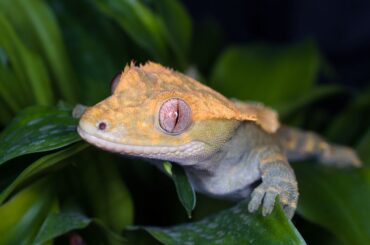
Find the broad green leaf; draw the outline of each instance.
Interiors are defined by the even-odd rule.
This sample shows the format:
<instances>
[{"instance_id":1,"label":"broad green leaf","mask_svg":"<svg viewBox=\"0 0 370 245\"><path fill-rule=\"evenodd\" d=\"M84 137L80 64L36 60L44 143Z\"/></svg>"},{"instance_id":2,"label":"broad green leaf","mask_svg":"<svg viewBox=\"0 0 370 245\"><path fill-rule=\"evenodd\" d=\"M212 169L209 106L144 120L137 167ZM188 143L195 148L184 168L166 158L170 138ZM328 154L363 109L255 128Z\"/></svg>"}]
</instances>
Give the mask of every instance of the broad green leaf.
<instances>
[{"instance_id":1,"label":"broad green leaf","mask_svg":"<svg viewBox=\"0 0 370 245\"><path fill-rule=\"evenodd\" d=\"M354 94L349 103L344 109L343 107L339 116L335 117L326 135L329 138L339 143L350 144L356 143L363 136L364 130L367 130L370 122L370 90L369 88L364 91L365 92Z\"/></svg>"},{"instance_id":2,"label":"broad green leaf","mask_svg":"<svg viewBox=\"0 0 370 245\"><path fill-rule=\"evenodd\" d=\"M82 229L86 227L90 224L91 221L92 220L78 213L67 212L62 213L50 213L44 222L35 239L34 244L41 244L49 241L70 231L78 229Z\"/></svg>"},{"instance_id":3,"label":"broad green leaf","mask_svg":"<svg viewBox=\"0 0 370 245\"><path fill-rule=\"evenodd\" d=\"M18 84L19 94L18 96L23 96L30 101L34 98L39 105L51 105L53 102L53 96L49 77L47 71L43 62L39 55L26 47L21 41L10 22L5 17L0 10L0 28L2 31L2 35L0 35L0 45L7 53L10 62L20 83Z\"/></svg>"},{"instance_id":4,"label":"broad green leaf","mask_svg":"<svg viewBox=\"0 0 370 245\"><path fill-rule=\"evenodd\" d=\"M99 219L94 218L93 220L92 218L92 224L95 229L88 239L89 239L87 243L90 244L105 244L116 245L120 245L124 244L125 239L122 236L122 235L114 231L109 227L108 227L106 223L105 223ZM121 232L122 228L118 231ZM98 241L95 239L98 238Z\"/></svg>"},{"instance_id":5,"label":"broad green leaf","mask_svg":"<svg viewBox=\"0 0 370 245\"><path fill-rule=\"evenodd\" d=\"M74 85L76 81L70 64L68 59L67 54L58 25L53 14L43 0L26 1L20 0L9 1L5 0L1 0L0 5L7 16L23 38L23 42L32 46L33 50L42 53L46 64L50 69L52 74L55 79L57 87L61 93L63 99L71 103L76 103L76 92L77 90Z\"/></svg>"},{"instance_id":6,"label":"broad green leaf","mask_svg":"<svg viewBox=\"0 0 370 245\"><path fill-rule=\"evenodd\" d=\"M76 230L84 230L82 234L85 234L83 241L87 244L105 244L118 245L123 244L124 240L120 235L111 231L101 220L94 218L89 218L82 214L75 211L63 211L59 213L51 212L45 220L40 229L33 244L45 244L45 242L51 242L52 240L70 232L75 233L71 235L79 235L78 231L74 232Z\"/></svg>"},{"instance_id":7,"label":"broad green leaf","mask_svg":"<svg viewBox=\"0 0 370 245\"><path fill-rule=\"evenodd\" d=\"M159 16L161 19L166 30L167 40L168 40L178 59L180 64L180 67L185 68L187 57L190 47L191 37L192 33L191 22L190 17L182 5L180 1L176 0L155 0L151 2L155 5L155 6Z\"/></svg>"},{"instance_id":8,"label":"broad green leaf","mask_svg":"<svg viewBox=\"0 0 370 245\"><path fill-rule=\"evenodd\" d=\"M20 192L5 204L0 206L0 215L1 219L0 226L0 244L9 244L26 245L31 244L35 237L44 220L55 204L54 199L54 193L51 188L49 179L36 183Z\"/></svg>"},{"instance_id":9,"label":"broad green leaf","mask_svg":"<svg viewBox=\"0 0 370 245\"><path fill-rule=\"evenodd\" d=\"M186 173L182 167L176 164L172 164L168 162L165 162L163 166L166 172L170 175L174 182L179 200L185 209L187 213L189 218L191 218L191 213L195 207L196 203L196 195L194 190L193 187L189 181L187 176Z\"/></svg>"},{"instance_id":10,"label":"broad green leaf","mask_svg":"<svg viewBox=\"0 0 370 245\"><path fill-rule=\"evenodd\" d=\"M301 96L291 101L290 102L275 106L274 108L278 110L279 113L279 117L283 118L305 107L322 99L326 99L331 96L340 94L345 93L344 89L342 87L334 85L324 85L316 87L308 91Z\"/></svg>"},{"instance_id":11,"label":"broad green leaf","mask_svg":"<svg viewBox=\"0 0 370 245\"><path fill-rule=\"evenodd\" d=\"M81 143L82 144L77 144L68 148L42 157L30 165L24 170L22 172L4 191L0 193L0 205L11 195L16 191L28 184L39 177L46 174L47 172L51 172L56 170L62 167L68 163L62 160L64 160L74 155L87 147L87 144Z\"/></svg>"},{"instance_id":12,"label":"broad green leaf","mask_svg":"<svg viewBox=\"0 0 370 245\"><path fill-rule=\"evenodd\" d=\"M123 227L129 224L132 224L133 218L133 205L130 193L124 183L113 160L109 154L100 154L92 149L79 155L79 162L72 167L69 168L71 179L68 184L72 186L66 186L67 190L72 189L76 192L72 195L75 195L78 202L87 210L89 210L90 216L95 217L99 219L115 231L121 231ZM71 197L72 193L68 192Z\"/></svg>"},{"instance_id":13,"label":"broad green leaf","mask_svg":"<svg viewBox=\"0 0 370 245\"><path fill-rule=\"evenodd\" d=\"M18 111L22 108L22 105L26 105L26 101L20 96L19 95L19 91L17 88L18 81L16 81L16 77L13 73L13 72L7 69L6 69L0 65L0 96L11 110L14 113Z\"/></svg>"},{"instance_id":14,"label":"broad green leaf","mask_svg":"<svg viewBox=\"0 0 370 245\"><path fill-rule=\"evenodd\" d=\"M319 66L319 56L316 47L310 42L306 42L286 47L282 47L262 45L253 45L242 47L231 47L226 50L217 61L211 77L211 85L226 96L233 97L244 100L256 100L271 105L287 102L303 95L312 88L317 77Z\"/></svg>"},{"instance_id":15,"label":"broad green leaf","mask_svg":"<svg viewBox=\"0 0 370 245\"><path fill-rule=\"evenodd\" d=\"M5 162L11 159L25 154L48 151L63 147L80 140L80 139L76 131L77 119L72 118L71 111L67 110L49 107L31 107L18 114L8 126L0 135L0 165Z\"/></svg>"},{"instance_id":16,"label":"broad green leaf","mask_svg":"<svg viewBox=\"0 0 370 245\"><path fill-rule=\"evenodd\" d=\"M231 208L197 222L184 224L166 228L138 226L129 229L134 230L143 229L147 231L159 241L165 244L243 244L305 244L304 240L292 224L286 217L279 204L270 216L264 217L259 214L250 214L248 211L248 201L243 201Z\"/></svg>"},{"instance_id":17,"label":"broad green leaf","mask_svg":"<svg viewBox=\"0 0 370 245\"><path fill-rule=\"evenodd\" d=\"M132 224L133 220L134 208L130 193L118 172L117 166L114 163L101 160L100 163L87 170L85 177L86 184L90 184L88 188L91 195L92 205L94 209L94 216L102 220L110 227L117 232L122 230L127 225Z\"/></svg>"},{"instance_id":18,"label":"broad green leaf","mask_svg":"<svg viewBox=\"0 0 370 245\"><path fill-rule=\"evenodd\" d=\"M10 110L6 104L2 99L0 96L0 124L4 125L9 122L12 118L12 114Z\"/></svg>"},{"instance_id":19,"label":"broad green leaf","mask_svg":"<svg viewBox=\"0 0 370 245\"><path fill-rule=\"evenodd\" d=\"M138 0L99 0L94 2L99 9L105 14L115 20L128 34L134 41L149 52L154 58L163 63L168 62L168 53L166 37L166 31L163 24L155 14Z\"/></svg>"},{"instance_id":20,"label":"broad green leaf","mask_svg":"<svg viewBox=\"0 0 370 245\"><path fill-rule=\"evenodd\" d=\"M2 34L0 37L0 47L6 58L5 62L1 64L3 69L8 68L8 64L11 63L12 69L14 71L14 75L19 79L16 80L18 83L13 84L14 88L12 89L18 89L18 94L22 96L24 99L30 103L34 98L32 93L30 93L31 89L30 85L27 81L27 77L24 71L26 70L25 67L26 66L24 57L28 51L26 47L22 43L17 35L17 34L12 26L2 13L0 11L0 29L2 30ZM6 77L2 77L1 80L6 79Z\"/></svg>"},{"instance_id":21,"label":"broad green leaf","mask_svg":"<svg viewBox=\"0 0 370 245\"><path fill-rule=\"evenodd\" d=\"M4 49L2 48L0 48L0 65L5 65L7 62L8 57L7 56Z\"/></svg>"},{"instance_id":22,"label":"broad green leaf","mask_svg":"<svg viewBox=\"0 0 370 245\"><path fill-rule=\"evenodd\" d=\"M25 63L26 63L25 70L32 88L37 104L42 105L46 105L51 106L54 102L53 93L49 75L45 65L41 58L37 55L33 53L26 54L26 52L23 58Z\"/></svg>"},{"instance_id":23,"label":"broad green leaf","mask_svg":"<svg viewBox=\"0 0 370 245\"><path fill-rule=\"evenodd\" d=\"M327 168L300 163L294 165L298 180L300 192L300 198L297 212L310 221L320 225L331 231L334 234L345 244L369 244L370 238L370 213L368 209L370 206L370 168L356 169L343 169Z\"/></svg>"},{"instance_id":24,"label":"broad green leaf","mask_svg":"<svg viewBox=\"0 0 370 245\"><path fill-rule=\"evenodd\" d=\"M96 3L92 4L90 0L77 1L71 0L66 0L62 2L58 0L49 0L51 6L54 10L59 22L65 38L65 44L70 54L75 54L71 60L71 64L78 75L79 83L79 89L84 92L79 94L79 103L92 104L105 98L110 94L110 88L109 83L112 78L118 71L123 70L125 64L134 58L138 60L147 60L147 52L143 58L143 50L136 46L120 26L109 17L96 10Z\"/></svg>"},{"instance_id":25,"label":"broad green leaf","mask_svg":"<svg viewBox=\"0 0 370 245\"><path fill-rule=\"evenodd\" d=\"M84 92L80 95L79 102L89 104L93 104L106 98L110 93L110 81L114 75L118 71L123 69L124 63L122 62L129 60L124 51L113 46L112 43L103 42L102 38L96 35L106 36L106 32L100 33L95 33L98 32L94 28L94 35L87 32L86 28L79 23L79 19L75 19L68 16L64 13L63 17L65 22L66 35L73 39L73 43L68 44L72 52L80 53L71 62L78 72L80 82L79 85L79 89ZM107 29L106 25L100 25L95 28L102 32L100 29ZM121 56L119 62L115 61L113 55L118 54ZM122 40L120 40L121 49L125 46ZM90 18L98 18L98 16L93 16ZM118 40L120 37L116 31ZM114 48L114 52L110 51ZM105 31L111 31L110 29Z\"/></svg>"},{"instance_id":26,"label":"broad green leaf","mask_svg":"<svg viewBox=\"0 0 370 245\"><path fill-rule=\"evenodd\" d=\"M160 242L143 229L134 229L136 228L130 229L130 227L128 228L127 228L123 231L123 235L126 241L122 244L125 245L134 245L132 244L139 245L162 245L165 243Z\"/></svg>"}]
</instances>

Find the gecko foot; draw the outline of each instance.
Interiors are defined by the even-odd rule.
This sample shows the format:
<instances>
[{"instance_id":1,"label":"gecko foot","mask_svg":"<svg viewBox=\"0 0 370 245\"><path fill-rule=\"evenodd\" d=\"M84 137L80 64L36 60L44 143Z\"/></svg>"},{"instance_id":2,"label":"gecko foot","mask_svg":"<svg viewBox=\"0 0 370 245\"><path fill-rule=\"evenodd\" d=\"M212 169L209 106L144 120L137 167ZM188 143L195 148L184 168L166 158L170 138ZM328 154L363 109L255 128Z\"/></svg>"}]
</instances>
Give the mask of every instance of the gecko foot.
<instances>
[{"instance_id":1,"label":"gecko foot","mask_svg":"<svg viewBox=\"0 0 370 245\"><path fill-rule=\"evenodd\" d=\"M293 216L297 205L298 197L298 192L296 183L282 178L276 177L265 180L252 192L251 196L251 200L248 207L249 211L253 213L253 212L257 211L260 206L262 206L262 215L265 216L270 214L274 208L275 202L276 197L278 197L288 218L291 219Z\"/></svg>"}]
</instances>

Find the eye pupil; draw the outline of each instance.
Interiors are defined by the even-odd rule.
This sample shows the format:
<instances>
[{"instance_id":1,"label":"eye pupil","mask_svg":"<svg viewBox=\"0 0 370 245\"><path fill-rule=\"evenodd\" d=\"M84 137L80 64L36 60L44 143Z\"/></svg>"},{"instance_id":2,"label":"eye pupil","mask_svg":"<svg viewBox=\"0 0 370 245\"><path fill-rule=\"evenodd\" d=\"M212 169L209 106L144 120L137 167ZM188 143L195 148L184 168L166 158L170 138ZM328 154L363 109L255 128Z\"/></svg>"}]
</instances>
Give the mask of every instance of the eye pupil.
<instances>
[{"instance_id":1,"label":"eye pupil","mask_svg":"<svg viewBox=\"0 0 370 245\"><path fill-rule=\"evenodd\" d=\"M184 131L191 123L191 110L186 102L178 98L171 98L163 103L160 109L159 114L159 123L162 129L166 132L172 134L178 134Z\"/></svg>"},{"instance_id":2,"label":"eye pupil","mask_svg":"<svg viewBox=\"0 0 370 245\"><path fill-rule=\"evenodd\" d=\"M175 126L176 127L177 123L178 125L180 112L179 109L179 103L177 103L177 106L175 114L176 115Z\"/></svg>"},{"instance_id":3,"label":"eye pupil","mask_svg":"<svg viewBox=\"0 0 370 245\"><path fill-rule=\"evenodd\" d=\"M99 130L105 130L107 126L107 124L103 122L99 123L98 126Z\"/></svg>"}]
</instances>

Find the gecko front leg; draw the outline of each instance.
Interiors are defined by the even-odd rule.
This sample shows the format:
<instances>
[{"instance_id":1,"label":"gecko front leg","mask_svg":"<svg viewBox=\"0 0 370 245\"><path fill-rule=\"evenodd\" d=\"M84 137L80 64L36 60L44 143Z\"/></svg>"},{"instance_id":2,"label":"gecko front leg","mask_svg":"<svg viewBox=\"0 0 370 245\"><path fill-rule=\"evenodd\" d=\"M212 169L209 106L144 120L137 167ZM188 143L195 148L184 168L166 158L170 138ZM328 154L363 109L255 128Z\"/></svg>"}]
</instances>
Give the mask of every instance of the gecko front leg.
<instances>
[{"instance_id":1,"label":"gecko front leg","mask_svg":"<svg viewBox=\"0 0 370 245\"><path fill-rule=\"evenodd\" d=\"M257 157L259 163L259 167L261 172L262 182L259 186L255 188L251 195L251 200L248 207L250 212L255 212L262 205L262 214L265 216L271 213L274 207L276 197L278 197L288 218L292 218L297 207L298 195L298 190L296 178L294 173L281 149L277 146L272 146L268 147L264 147L258 150Z\"/></svg>"}]
</instances>

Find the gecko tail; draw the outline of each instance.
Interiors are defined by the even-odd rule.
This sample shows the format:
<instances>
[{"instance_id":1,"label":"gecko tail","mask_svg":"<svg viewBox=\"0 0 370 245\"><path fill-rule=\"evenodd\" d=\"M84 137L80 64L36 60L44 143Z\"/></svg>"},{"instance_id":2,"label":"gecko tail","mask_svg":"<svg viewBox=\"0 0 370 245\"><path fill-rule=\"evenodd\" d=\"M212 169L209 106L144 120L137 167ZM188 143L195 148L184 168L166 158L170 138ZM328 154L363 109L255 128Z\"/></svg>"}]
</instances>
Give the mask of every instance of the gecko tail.
<instances>
[{"instance_id":1,"label":"gecko tail","mask_svg":"<svg viewBox=\"0 0 370 245\"><path fill-rule=\"evenodd\" d=\"M363 164L362 163L357 154L352 148L344 146L339 145L331 144L326 141L320 136L312 132L304 131L294 128L283 126L277 131L277 134L288 158L290 161L294 161L305 160L314 158L324 165L340 167L346 167L350 166L359 167Z\"/></svg>"}]
</instances>

